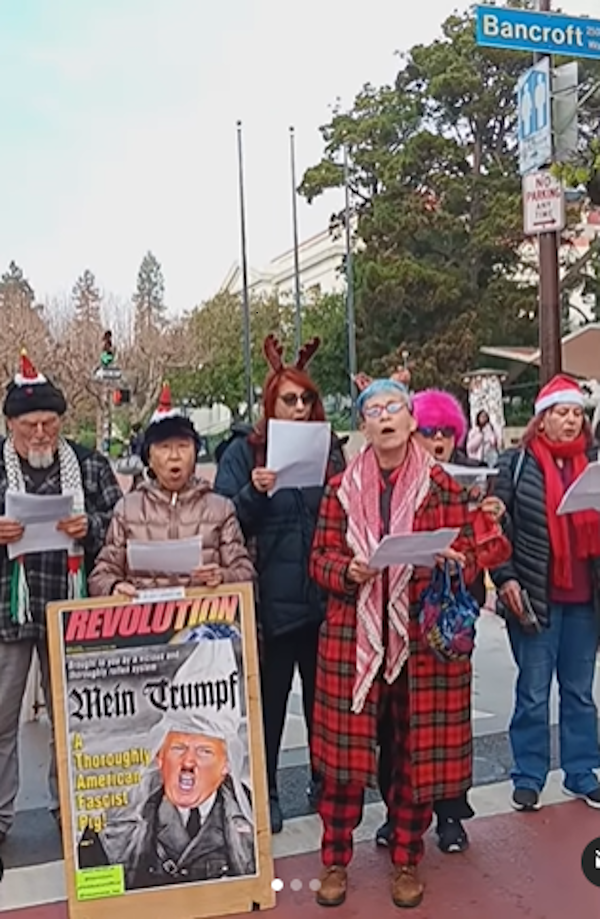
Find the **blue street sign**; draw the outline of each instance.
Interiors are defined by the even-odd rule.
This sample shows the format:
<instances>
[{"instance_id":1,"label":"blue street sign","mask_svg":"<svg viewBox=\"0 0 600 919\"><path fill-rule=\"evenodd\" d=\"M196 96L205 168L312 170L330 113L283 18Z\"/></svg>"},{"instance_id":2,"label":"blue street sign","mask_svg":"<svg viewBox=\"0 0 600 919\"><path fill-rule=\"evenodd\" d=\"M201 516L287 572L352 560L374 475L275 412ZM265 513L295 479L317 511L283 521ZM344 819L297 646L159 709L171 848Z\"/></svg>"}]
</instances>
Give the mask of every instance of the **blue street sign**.
<instances>
[{"instance_id":1,"label":"blue street sign","mask_svg":"<svg viewBox=\"0 0 600 919\"><path fill-rule=\"evenodd\" d=\"M600 20L568 16L557 14L491 6L478 6L476 12L476 29L477 41L479 45L510 50L517 50L582 58L600 59Z\"/></svg>"},{"instance_id":2,"label":"blue street sign","mask_svg":"<svg viewBox=\"0 0 600 919\"><path fill-rule=\"evenodd\" d=\"M552 161L551 84L550 59L546 57L527 71L518 81L516 92L517 96L519 163L521 176L539 169Z\"/></svg>"}]
</instances>

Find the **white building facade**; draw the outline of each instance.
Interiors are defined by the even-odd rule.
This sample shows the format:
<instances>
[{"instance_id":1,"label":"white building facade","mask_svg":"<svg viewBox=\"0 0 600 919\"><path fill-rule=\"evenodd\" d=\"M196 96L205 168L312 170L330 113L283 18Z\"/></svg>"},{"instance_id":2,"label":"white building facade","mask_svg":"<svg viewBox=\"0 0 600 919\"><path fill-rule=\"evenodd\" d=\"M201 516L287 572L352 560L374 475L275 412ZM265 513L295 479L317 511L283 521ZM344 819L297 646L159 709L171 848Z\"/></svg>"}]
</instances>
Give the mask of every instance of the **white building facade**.
<instances>
[{"instance_id":1,"label":"white building facade","mask_svg":"<svg viewBox=\"0 0 600 919\"><path fill-rule=\"evenodd\" d=\"M298 244L298 255L301 292L304 297L317 297L322 294L345 292L346 285L343 269L345 250L345 241L343 235L326 230ZM261 270L248 268L250 295L263 296L277 295L283 298L294 297L295 287L294 250L290 249L275 258ZM242 287L242 273L240 264L236 262L229 271L221 287L221 291L234 294L241 293Z\"/></svg>"}]
</instances>

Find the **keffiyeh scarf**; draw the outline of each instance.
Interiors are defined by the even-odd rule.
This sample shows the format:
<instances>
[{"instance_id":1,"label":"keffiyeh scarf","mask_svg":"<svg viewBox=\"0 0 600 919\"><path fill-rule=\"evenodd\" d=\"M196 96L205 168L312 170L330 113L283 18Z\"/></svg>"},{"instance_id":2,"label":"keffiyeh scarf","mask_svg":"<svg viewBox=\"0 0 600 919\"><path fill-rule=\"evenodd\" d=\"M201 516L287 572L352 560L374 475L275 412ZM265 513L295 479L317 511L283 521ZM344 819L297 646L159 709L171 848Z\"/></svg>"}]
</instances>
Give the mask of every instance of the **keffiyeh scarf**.
<instances>
[{"instance_id":1,"label":"keffiyeh scarf","mask_svg":"<svg viewBox=\"0 0 600 919\"><path fill-rule=\"evenodd\" d=\"M58 446L61 494L74 496L72 514L76 515L85 513L85 500L80 466L76 454L70 445L61 437ZM10 617L12 621L21 625L31 620L30 598L24 561L24 556L11 561ZM67 599L78 599L86 595L86 585L83 549L73 542L68 552L68 590ZM26 489L20 461L11 437L4 442L3 455L7 478L7 492L24 493Z\"/></svg>"},{"instance_id":2,"label":"keffiyeh scarf","mask_svg":"<svg viewBox=\"0 0 600 919\"><path fill-rule=\"evenodd\" d=\"M380 501L381 495L381 473L373 449L368 447L353 459L344 475L338 496L347 517L347 542L356 557L368 562L382 538ZM383 577L379 575L359 588L357 600L357 627L356 676L351 710L356 713L361 712L372 684L384 661L382 612L383 608ZM411 439L406 458L395 479L391 501L389 535L402 535L412 532L416 512L429 493L432 458ZM384 674L387 683L393 683L400 673L409 655L409 584L413 571L412 565L397 565L389 568L388 643Z\"/></svg>"}]
</instances>

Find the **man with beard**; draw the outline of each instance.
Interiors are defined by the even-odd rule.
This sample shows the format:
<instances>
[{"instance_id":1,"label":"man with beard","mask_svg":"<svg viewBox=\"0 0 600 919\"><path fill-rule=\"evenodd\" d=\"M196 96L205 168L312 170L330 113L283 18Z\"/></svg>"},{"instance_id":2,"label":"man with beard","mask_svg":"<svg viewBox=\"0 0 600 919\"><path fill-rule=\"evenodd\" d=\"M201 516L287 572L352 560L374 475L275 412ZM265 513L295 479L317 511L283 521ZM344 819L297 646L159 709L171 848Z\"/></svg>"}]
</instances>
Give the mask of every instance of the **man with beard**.
<instances>
[{"instance_id":1,"label":"man with beard","mask_svg":"<svg viewBox=\"0 0 600 919\"><path fill-rule=\"evenodd\" d=\"M108 461L99 454L66 440L61 434L62 419L67 409L63 393L36 370L23 352L18 375L8 386L3 408L9 435L0 444L0 843L4 841L14 820L14 803L19 789L18 748L19 718L34 649L39 658L43 691L48 715L52 715L45 615L47 603L85 596L86 575L103 543L113 507L122 495ZM6 493L26 493L40 495L69 494L73 496L73 515L57 524L57 528L72 540L70 551L47 551L10 559L8 547L22 539L24 528L20 522L5 517ZM50 808L59 820L56 764L52 745L49 773Z\"/></svg>"}]
</instances>

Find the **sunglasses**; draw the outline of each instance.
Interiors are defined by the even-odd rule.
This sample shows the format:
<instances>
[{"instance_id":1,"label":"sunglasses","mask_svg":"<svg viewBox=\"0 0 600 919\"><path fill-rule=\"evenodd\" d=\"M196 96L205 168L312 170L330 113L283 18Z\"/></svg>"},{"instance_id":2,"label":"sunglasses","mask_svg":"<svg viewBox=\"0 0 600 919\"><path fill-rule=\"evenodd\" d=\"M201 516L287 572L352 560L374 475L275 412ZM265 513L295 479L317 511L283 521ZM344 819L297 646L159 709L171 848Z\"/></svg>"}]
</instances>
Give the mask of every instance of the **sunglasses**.
<instances>
[{"instance_id":1,"label":"sunglasses","mask_svg":"<svg viewBox=\"0 0 600 919\"><path fill-rule=\"evenodd\" d=\"M455 436L455 431L453 427L449 426L444 426L442 427L422 427L418 429L420 434L428 439L434 439L439 433L442 437L450 439Z\"/></svg>"},{"instance_id":2,"label":"sunglasses","mask_svg":"<svg viewBox=\"0 0 600 919\"><path fill-rule=\"evenodd\" d=\"M309 391L305 391L304 393L297 395L293 393L285 393L279 397L284 404L288 407L295 407L300 402L305 407L314 405L316 401L316 393Z\"/></svg>"},{"instance_id":3,"label":"sunglasses","mask_svg":"<svg viewBox=\"0 0 600 919\"><path fill-rule=\"evenodd\" d=\"M407 408L407 404L402 401L395 401L384 405L372 405L365 408L363 412L364 416L370 419L379 419L384 412L386 412L391 415L395 415Z\"/></svg>"}]
</instances>

